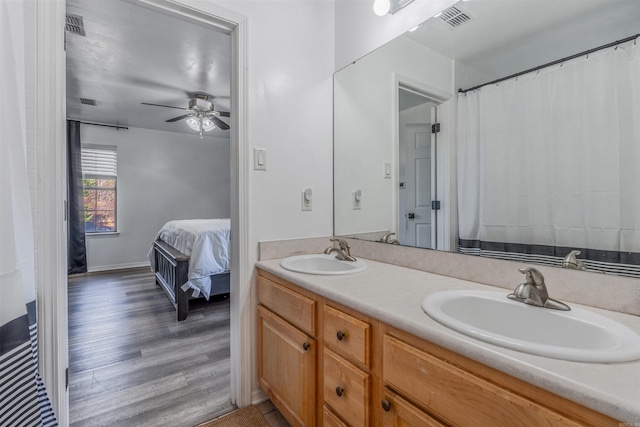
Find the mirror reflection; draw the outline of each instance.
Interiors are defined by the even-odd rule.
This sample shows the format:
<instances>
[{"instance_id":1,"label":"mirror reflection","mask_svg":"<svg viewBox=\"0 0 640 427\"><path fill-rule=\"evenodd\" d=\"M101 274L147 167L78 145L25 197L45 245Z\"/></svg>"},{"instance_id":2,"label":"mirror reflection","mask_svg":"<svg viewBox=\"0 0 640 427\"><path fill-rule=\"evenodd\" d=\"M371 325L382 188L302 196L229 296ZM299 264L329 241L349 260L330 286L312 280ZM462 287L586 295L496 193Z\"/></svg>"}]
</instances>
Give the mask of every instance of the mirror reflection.
<instances>
[{"instance_id":1,"label":"mirror reflection","mask_svg":"<svg viewBox=\"0 0 640 427\"><path fill-rule=\"evenodd\" d=\"M640 31L640 2L633 0L590 0L561 2L541 0L465 0L334 74L334 226L336 235L390 243L640 277L640 49L637 38Z\"/></svg>"}]
</instances>

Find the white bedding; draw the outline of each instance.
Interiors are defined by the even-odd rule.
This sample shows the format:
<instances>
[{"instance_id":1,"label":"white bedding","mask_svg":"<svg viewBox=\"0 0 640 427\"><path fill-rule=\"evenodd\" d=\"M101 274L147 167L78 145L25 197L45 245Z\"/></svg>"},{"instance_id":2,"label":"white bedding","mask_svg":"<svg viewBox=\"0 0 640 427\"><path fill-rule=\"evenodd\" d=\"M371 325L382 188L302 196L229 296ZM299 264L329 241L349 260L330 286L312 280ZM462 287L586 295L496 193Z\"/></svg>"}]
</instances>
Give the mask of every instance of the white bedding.
<instances>
[{"instance_id":1,"label":"white bedding","mask_svg":"<svg viewBox=\"0 0 640 427\"><path fill-rule=\"evenodd\" d=\"M229 272L230 266L230 219L193 219L191 220L175 220L167 222L156 235L156 239L164 241L189 257L188 281L181 286L183 290L193 289L193 296L198 297L201 293L208 299L210 295L211 287L210 275ZM152 261L153 246L149 256Z\"/></svg>"}]
</instances>

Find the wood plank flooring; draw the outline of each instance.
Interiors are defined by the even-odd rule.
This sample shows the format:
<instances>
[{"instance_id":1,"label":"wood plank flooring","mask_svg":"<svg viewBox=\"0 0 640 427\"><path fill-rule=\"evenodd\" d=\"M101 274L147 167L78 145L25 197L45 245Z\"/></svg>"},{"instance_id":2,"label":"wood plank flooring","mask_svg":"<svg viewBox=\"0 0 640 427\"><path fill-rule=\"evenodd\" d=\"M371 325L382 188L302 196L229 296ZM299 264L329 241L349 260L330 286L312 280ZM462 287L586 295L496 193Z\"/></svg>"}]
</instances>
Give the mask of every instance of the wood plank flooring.
<instances>
[{"instance_id":1,"label":"wood plank flooring","mask_svg":"<svg viewBox=\"0 0 640 427\"><path fill-rule=\"evenodd\" d=\"M191 427L234 409L230 400L229 331L229 299L218 297L205 304L193 300L187 321L176 322L176 313L164 292L156 286L153 273L147 267L143 268L69 276L69 296L70 420L72 426L154 426Z\"/></svg>"}]
</instances>

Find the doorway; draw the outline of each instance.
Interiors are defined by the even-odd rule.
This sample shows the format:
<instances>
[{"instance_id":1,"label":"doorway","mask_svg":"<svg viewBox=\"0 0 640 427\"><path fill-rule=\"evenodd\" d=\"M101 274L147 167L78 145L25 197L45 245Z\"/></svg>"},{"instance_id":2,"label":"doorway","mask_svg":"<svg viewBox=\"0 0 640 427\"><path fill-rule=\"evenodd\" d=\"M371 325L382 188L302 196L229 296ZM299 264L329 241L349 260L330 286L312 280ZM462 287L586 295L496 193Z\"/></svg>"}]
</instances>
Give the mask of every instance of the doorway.
<instances>
[{"instance_id":1,"label":"doorway","mask_svg":"<svg viewBox=\"0 0 640 427\"><path fill-rule=\"evenodd\" d=\"M437 123L437 107L441 102L421 91L403 84L398 84L398 129L399 195L398 238L399 244L425 248L437 248L437 216L433 208L432 202L437 200L437 133L432 132L432 125Z\"/></svg>"},{"instance_id":2,"label":"doorway","mask_svg":"<svg viewBox=\"0 0 640 427\"><path fill-rule=\"evenodd\" d=\"M184 118L190 114L191 99L199 95L215 102L215 110L228 112L230 107L231 39L228 32L203 19L175 15L135 3L116 0L98 4L91 0L67 0L67 16L83 18L84 35L67 30L67 118L98 126L82 126L83 144L110 145L118 155L117 172L118 180L117 227L108 234L87 232L87 256L89 269L107 271L69 279L69 379L70 423L93 423L96 417L111 424L154 424L173 419L196 424L232 409L229 370L230 345L229 300L216 301L193 311L185 324L176 322L171 305L149 272L123 269L147 263L145 255L158 230L165 222L176 219L229 218L231 212L230 131L221 126L198 135L185 125ZM96 106L84 106L86 98L97 98ZM105 125L124 125L126 129L110 128Z\"/></svg>"},{"instance_id":3,"label":"doorway","mask_svg":"<svg viewBox=\"0 0 640 427\"><path fill-rule=\"evenodd\" d=\"M61 425L68 425L68 392L65 379L68 362L68 323L66 241L66 151L64 98L65 90L65 59L64 42L65 2L36 0L41 28L37 42L37 80L48 84L39 85L37 148L38 174L43 185L38 187L38 197L41 202L37 214L38 227L36 241L41 253L52 255L36 257L36 265L39 300L39 339L42 345L42 371ZM231 206L232 232L235 244L231 247L231 261L233 270L231 276L231 398L236 405L243 406L251 403L251 352L252 340L250 331L240 326L251 324L251 311L246 308L252 268L249 262L249 225L248 143L246 135L246 55L247 49L246 16L209 4L192 5L192 0L139 0L147 5L159 8L170 14L186 15L211 21L229 31L232 37L232 96L238 101L231 107Z\"/></svg>"}]
</instances>

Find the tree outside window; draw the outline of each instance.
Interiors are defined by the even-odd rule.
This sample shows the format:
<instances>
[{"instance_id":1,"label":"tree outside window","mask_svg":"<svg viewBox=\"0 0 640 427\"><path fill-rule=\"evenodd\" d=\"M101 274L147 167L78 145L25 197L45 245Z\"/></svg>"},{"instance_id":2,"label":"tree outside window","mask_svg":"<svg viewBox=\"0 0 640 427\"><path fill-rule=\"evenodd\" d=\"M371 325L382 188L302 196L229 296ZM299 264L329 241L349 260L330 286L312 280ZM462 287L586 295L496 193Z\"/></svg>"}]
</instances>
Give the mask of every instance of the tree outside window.
<instances>
[{"instance_id":1,"label":"tree outside window","mask_svg":"<svg viewBox=\"0 0 640 427\"><path fill-rule=\"evenodd\" d=\"M107 179L101 178L84 177L83 182L85 233L100 232L116 232L116 178Z\"/></svg>"},{"instance_id":2,"label":"tree outside window","mask_svg":"<svg viewBox=\"0 0 640 427\"><path fill-rule=\"evenodd\" d=\"M85 233L117 232L117 153L115 147L82 147L83 191Z\"/></svg>"}]
</instances>

